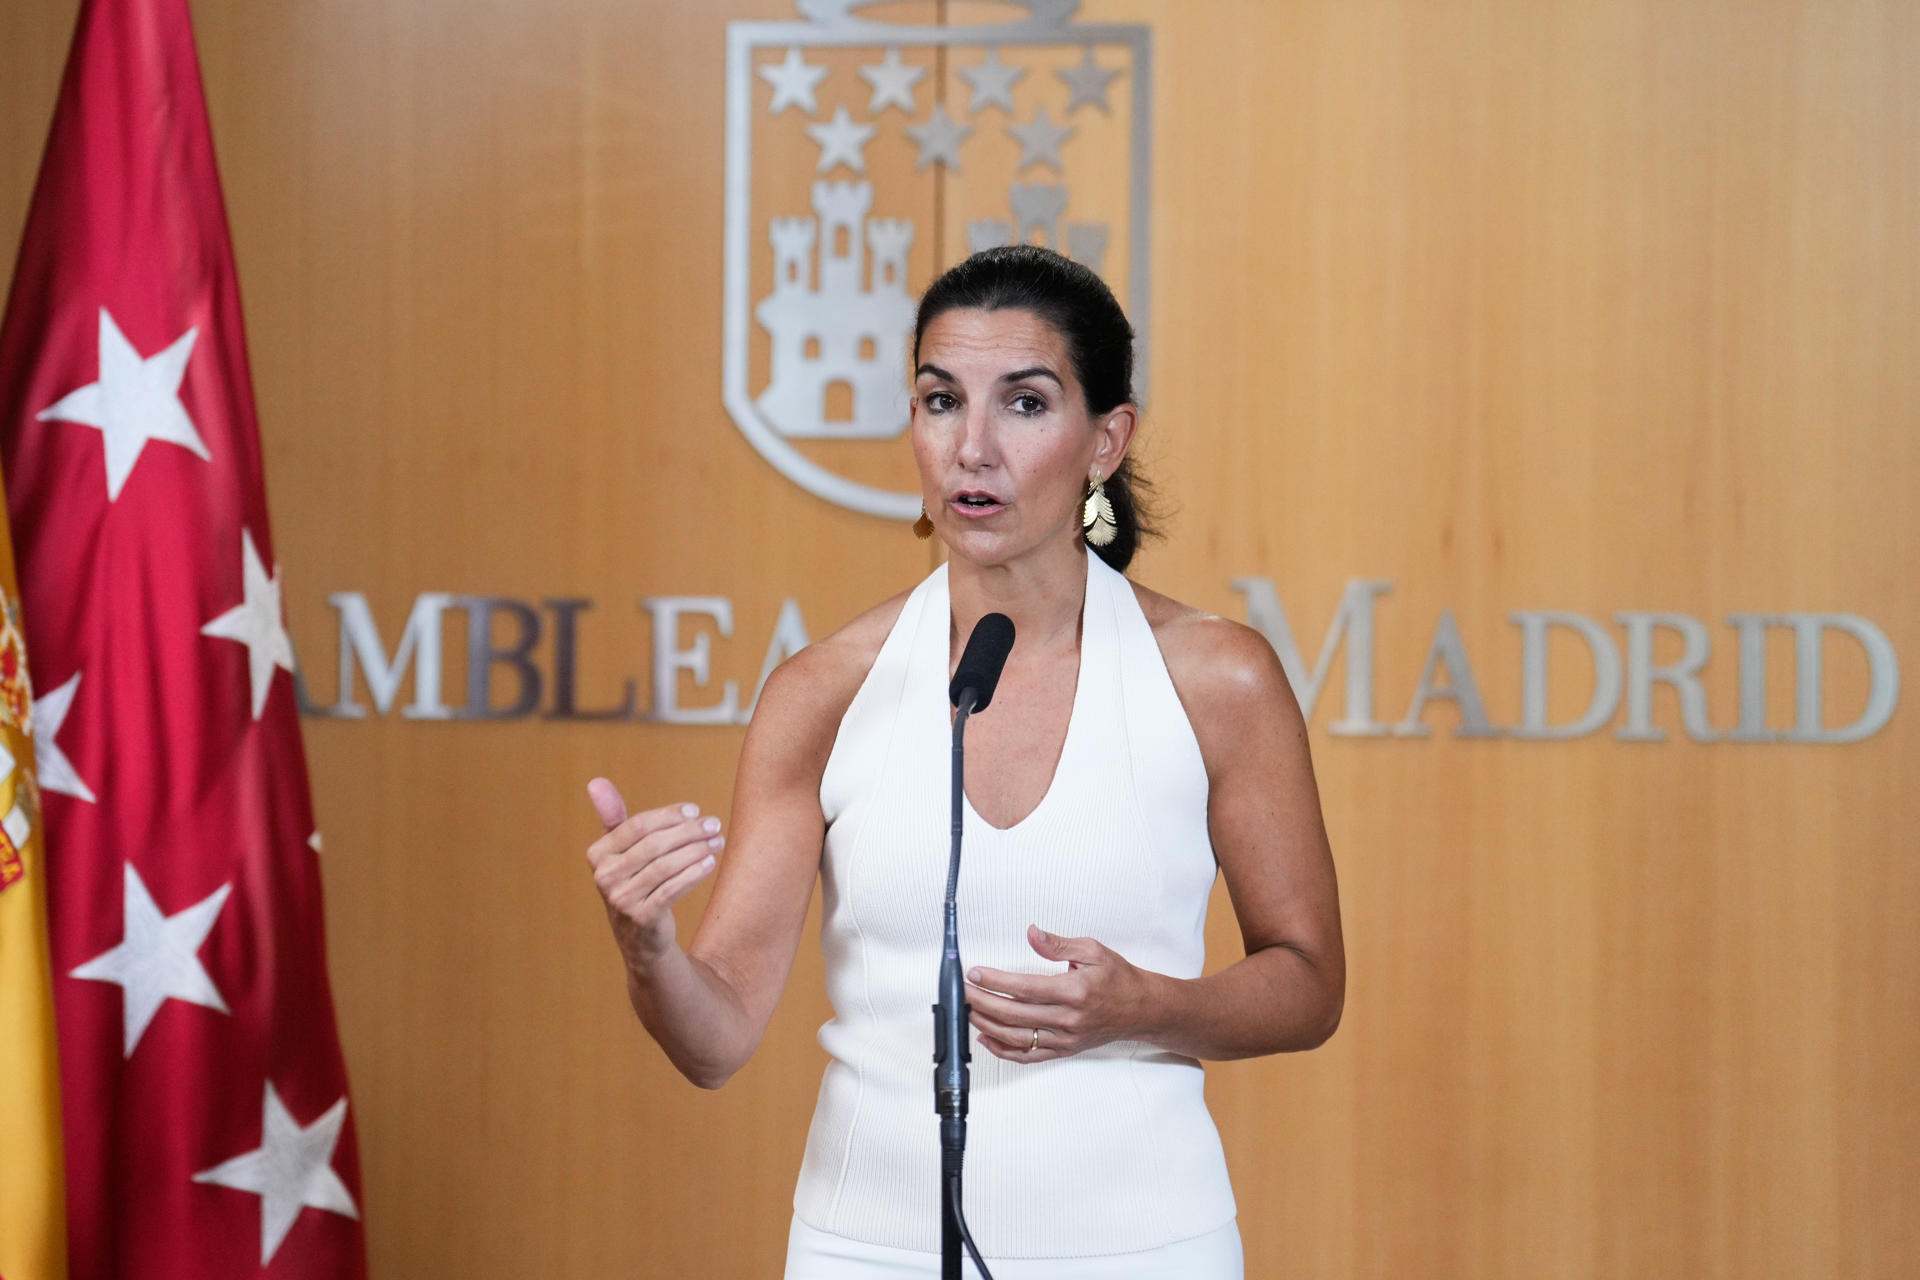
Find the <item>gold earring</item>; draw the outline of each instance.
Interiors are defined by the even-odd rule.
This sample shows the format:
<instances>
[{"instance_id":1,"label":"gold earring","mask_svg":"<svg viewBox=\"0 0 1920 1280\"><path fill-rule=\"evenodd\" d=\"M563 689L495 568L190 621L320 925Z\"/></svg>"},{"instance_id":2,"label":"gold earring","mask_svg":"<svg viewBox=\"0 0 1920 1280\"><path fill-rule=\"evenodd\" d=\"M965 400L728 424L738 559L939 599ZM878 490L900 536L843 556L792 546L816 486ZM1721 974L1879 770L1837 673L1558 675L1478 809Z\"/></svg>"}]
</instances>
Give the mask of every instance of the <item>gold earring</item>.
<instances>
[{"instance_id":1,"label":"gold earring","mask_svg":"<svg viewBox=\"0 0 1920 1280\"><path fill-rule=\"evenodd\" d=\"M927 511L925 502L923 500L919 517L912 525L912 529L916 537L921 540L928 540L934 534L934 526Z\"/></svg>"},{"instance_id":2,"label":"gold earring","mask_svg":"<svg viewBox=\"0 0 1920 1280\"><path fill-rule=\"evenodd\" d=\"M1096 547L1104 547L1112 543L1117 534L1117 524L1112 504L1105 492L1103 482L1096 471L1089 477L1088 492L1083 509L1083 528L1087 542Z\"/></svg>"}]
</instances>

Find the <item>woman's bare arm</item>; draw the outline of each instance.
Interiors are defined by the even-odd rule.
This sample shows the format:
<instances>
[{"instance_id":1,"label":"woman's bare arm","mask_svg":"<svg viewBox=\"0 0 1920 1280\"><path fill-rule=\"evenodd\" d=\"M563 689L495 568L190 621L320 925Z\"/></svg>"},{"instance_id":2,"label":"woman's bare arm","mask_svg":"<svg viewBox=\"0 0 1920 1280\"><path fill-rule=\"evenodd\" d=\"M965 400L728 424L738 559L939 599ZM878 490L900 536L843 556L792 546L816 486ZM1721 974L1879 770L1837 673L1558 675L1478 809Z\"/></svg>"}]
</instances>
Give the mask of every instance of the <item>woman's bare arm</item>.
<instances>
[{"instance_id":1,"label":"woman's bare arm","mask_svg":"<svg viewBox=\"0 0 1920 1280\"><path fill-rule=\"evenodd\" d=\"M1320 809L1303 716L1275 653L1257 632L1226 619L1196 614L1165 626L1163 646L1177 691L1186 705L1209 775L1209 822L1211 838L1243 938L1246 958L1205 977L1185 981L1156 975L1155 1015L1143 1038L1194 1058L1222 1059L1317 1047L1337 1028L1344 1003L1345 961L1334 865Z\"/></svg>"},{"instance_id":2,"label":"woman's bare arm","mask_svg":"<svg viewBox=\"0 0 1920 1280\"><path fill-rule=\"evenodd\" d=\"M594 864L626 966L629 998L638 1017L678 1069L700 1087L718 1088L745 1064L758 1047L790 973L818 869L825 829L818 789L840 720L870 666L900 604L891 601L826 640L806 648L776 669L763 689L743 746L736 778L732 823L713 892L692 942L680 948L669 923L661 926L643 901L623 909L619 885L649 873L620 866L606 872L607 856ZM672 806L651 812L677 820ZM673 879L664 879L663 890L673 892ZM614 829L603 840L619 841Z\"/></svg>"}]
</instances>

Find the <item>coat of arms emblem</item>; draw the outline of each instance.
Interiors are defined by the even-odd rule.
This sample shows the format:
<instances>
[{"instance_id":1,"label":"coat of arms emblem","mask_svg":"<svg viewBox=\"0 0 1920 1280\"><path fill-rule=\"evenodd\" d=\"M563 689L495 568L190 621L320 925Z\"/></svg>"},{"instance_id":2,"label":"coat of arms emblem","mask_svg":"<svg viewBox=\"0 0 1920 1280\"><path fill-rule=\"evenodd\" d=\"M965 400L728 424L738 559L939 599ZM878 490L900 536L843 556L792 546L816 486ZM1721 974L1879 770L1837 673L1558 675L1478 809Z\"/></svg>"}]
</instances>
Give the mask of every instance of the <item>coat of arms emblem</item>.
<instances>
[{"instance_id":1,"label":"coat of arms emblem","mask_svg":"<svg viewBox=\"0 0 1920 1280\"><path fill-rule=\"evenodd\" d=\"M22 756L33 733L32 692L28 676L24 635L19 625L18 602L0 588L0 890L4 890L24 878L23 847L38 822L38 794L33 773Z\"/></svg>"},{"instance_id":2,"label":"coat of arms emblem","mask_svg":"<svg viewBox=\"0 0 1920 1280\"><path fill-rule=\"evenodd\" d=\"M798 22L730 22L728 32L723 383L725 407L746 437L781 473L819 497L871 515L912 520L920 508L907 450L869 447L898 438L908 426L907 361L916 296L939 271L982 247L1015 242L1044 244L1094 269L1114 288L1136 329L1137 391L1143 394L1147 364L1151 45L1146 25L1075 22L1080 0L958 0L947 6L904 4L871 0L797 0ZM986 14L986 21L954 25L963 12ZM923 22L894 19L924 8Z\"/></svg>"}]
</instances>

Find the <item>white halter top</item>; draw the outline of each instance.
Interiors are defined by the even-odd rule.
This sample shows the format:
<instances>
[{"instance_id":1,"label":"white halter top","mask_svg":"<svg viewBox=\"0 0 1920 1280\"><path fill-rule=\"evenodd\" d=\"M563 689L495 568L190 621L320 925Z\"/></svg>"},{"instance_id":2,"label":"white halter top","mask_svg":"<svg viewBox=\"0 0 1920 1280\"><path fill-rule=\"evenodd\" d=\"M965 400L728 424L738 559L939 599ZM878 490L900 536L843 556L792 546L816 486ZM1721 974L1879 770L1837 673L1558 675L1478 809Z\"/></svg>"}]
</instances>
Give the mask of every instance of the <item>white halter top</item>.
<instances>
[{"instance_id":1,"label":"white halter top","mask_svg":"<svg viewBox=\"0 0 1920 1280\"><path fill-rule=\"evenodd\" d=\"M834 1016L818 1033L830 1056L795 1193L795 1214L809 1226L878 1245L939 1251L937 1119L932 1088L932 1012L939 964L950 813L950 606L944 565L914 589L841 723L820 786L824 816L822 952ZM963 963L1031 974L1066 970L1031 951L1026 926L1099 940L1142 968L1187 979L1203 973L1205 913L1216 867L1207 827L1208 785L1200 750L1129 581L1089 553L1078 684L1056 775L1036 809L1008 830L992 828L966 803L957 910ZM975 1040L965 1190L967 1222L984 1255L1067 1258L1139 1250L1207 1233L1232 1219L1236 1211L1218 1135L1206 1108L1199 1062L1129 1040L1049 1063L1018 1064L991 1056Z\"/></svg>"}]
</instances>

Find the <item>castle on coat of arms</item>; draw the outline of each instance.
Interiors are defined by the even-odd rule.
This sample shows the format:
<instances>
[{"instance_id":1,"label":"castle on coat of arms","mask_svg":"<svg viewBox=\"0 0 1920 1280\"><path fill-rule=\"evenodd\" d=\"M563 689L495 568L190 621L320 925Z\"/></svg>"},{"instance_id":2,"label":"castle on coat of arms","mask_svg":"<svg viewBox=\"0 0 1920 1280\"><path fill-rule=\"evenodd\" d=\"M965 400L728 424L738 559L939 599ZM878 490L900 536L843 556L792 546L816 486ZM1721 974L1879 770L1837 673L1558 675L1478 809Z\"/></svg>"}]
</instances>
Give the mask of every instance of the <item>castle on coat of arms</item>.
<instances>
[{"instance_id":1,"label":"castle on coat of arms","mask_svg":"<svg viewBox=\"0 0 1920 1280\"><path fill-rule=\"evenodd\" d=\"M810 195L815 217L773 218L769 231L775 258L773 291L758 302L754 314L771 337L770 383L755 402L773 428L788 438L894 438L907 426L903 388L907 337L914 321L915 305L907 290L907 258L914 234L910 219L867 217L873 198L872 183L815 181ZM829 390L840 383L851 390L851 417L830 421L826 415Z\"/></svg>"}]
</instances>

